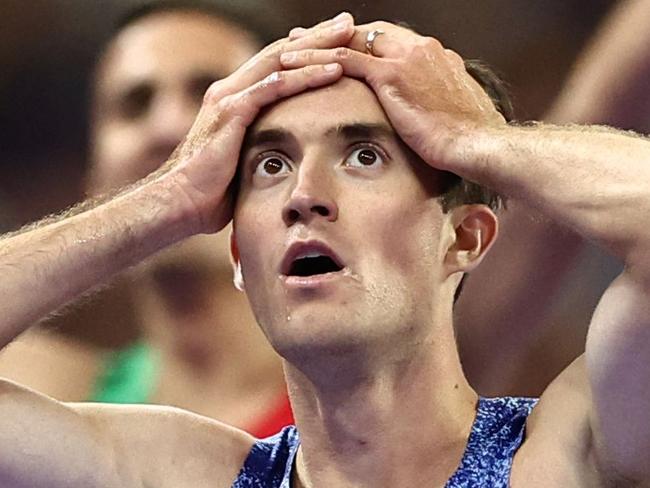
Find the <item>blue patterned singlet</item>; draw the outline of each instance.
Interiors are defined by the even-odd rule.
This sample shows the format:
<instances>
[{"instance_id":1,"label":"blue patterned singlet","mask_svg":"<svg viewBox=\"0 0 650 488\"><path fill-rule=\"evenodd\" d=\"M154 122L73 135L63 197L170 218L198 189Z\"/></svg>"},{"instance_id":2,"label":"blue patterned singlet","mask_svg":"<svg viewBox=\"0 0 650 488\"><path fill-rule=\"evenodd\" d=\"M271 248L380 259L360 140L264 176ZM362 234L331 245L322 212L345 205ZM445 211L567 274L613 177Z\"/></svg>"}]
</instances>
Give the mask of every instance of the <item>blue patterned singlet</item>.
<instances>
[{"instance_id":1,"label":"blue patterned singlet","mask_svg":"<svg viewBox=\"0 0 650 488\"><path fill-rule=\"evenodd\" d=\"M444 488L508 488L510 473L513 457L523 440L526 420L538 400L531 398L501 397L503 398L480 398L476 416L463 457L458 468L446 484ZM295 457L299 444L298 432L294 426L289 426L274 436L257 442L251 450L232 488L290 488L291 475Z\"/></svg>"}]
</instances>

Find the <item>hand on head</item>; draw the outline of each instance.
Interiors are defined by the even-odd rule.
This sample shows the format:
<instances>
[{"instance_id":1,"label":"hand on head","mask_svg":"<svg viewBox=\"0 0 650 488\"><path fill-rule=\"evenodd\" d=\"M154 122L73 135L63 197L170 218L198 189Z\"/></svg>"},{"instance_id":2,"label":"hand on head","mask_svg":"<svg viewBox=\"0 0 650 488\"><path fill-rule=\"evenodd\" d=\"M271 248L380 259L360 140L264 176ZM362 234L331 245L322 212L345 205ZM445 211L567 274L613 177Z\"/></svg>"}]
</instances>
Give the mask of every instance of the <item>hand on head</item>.
<instances>
[{"instance_id":1,"label":"hand on head","mask_svg":"<svg viewBox=\"0 0 650 488\"><path fill-rule=\"evenodd\" d=\"M345 13L308 29L294 28L288 37L272 43L228 77L213 84L206 93L203 105L186 139L177 149L167 165L192 209L191 215L197 216L197 232L217 231L227 224L232 213L229 185L234 175L245 131L263 107L285 97L337 81L343 74L364 80L374 91L395 129L404 141L427 162L438 169L454 171L453 151L448 149L458 134L468 128L503 124L504 120L484 90L466 71L462 58L454 52L445 48L435 39L420 35L408 29L385 22L377 22L355 27L351 16ZM366 52L370 33L377 32L372 43L372 54Z\"/></svg>"},{"instance_id":2,"label":"hand on head","mask_svg":"<svg viewBox=\"0 0 650 488\"><path fill-rule=\"evenodd\" d=\"M344 75L363 79L373 89L395 129L404 141L426 161L439 169L454 171L453 163L448 155L447 146L458 132L473 126L504 124L504 118L498 113L488 95L466 71L463 59L453 51L446 49L434 38L422 36L408 29L385 22L375 22L358 26L346 46L329 48L310 48L286 52L280 58L285 69L295 69L311 65L338 63L343 67ZM314 35L321 27L309 29L298 28L291 31L289 38L295 40ZM367 52L369 36L375 38L371 44L372 54Z\"/></svg>"},{"instance_id":3,"label":"hand on head","mask_svg":"<svg viewBox=\"0 0 650 488\"><path fill-rule=\"evenodd\" d=\"M335 63L313 63L295 68L284 68L279 59L283 52L310 49L328 49L347 44L354 35L353 19L349 14L342 14L336 18L323 22L298 39L285 38L275 42L265 48L225 79L215 82L207 91L200 111L184 142L180 144L162 171L169 176L174 191L183 196L189 208L188 214L196 220L196 232L214 232L224 227L231 218L232 209L229 185L235 173L241 147L247 126L251 124L261 109L279 99L299 93L307 89L334 82L342 76L341 67Z\"/></svg>"}]
</instances>

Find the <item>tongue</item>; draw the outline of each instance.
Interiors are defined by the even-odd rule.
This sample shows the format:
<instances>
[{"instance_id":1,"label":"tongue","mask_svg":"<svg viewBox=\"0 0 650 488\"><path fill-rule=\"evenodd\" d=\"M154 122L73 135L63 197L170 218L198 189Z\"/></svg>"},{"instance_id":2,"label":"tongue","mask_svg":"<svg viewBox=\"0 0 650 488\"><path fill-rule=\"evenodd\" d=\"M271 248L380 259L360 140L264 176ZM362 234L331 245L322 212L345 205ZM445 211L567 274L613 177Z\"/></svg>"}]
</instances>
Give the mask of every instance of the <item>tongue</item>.
<instances>
[{"instance_id":1,"label":"tongue","mask_svg":"<svg viewBox=\"0 0 650 488\"><path fill-rule=\"evenodd\" d=\"M340 271L341 267L336 264L332 259L326 256L321 256L317 257L313 257L297 259L293 264L291 268L290 275L297 276L309 276L333 272Z\"/></svg>"}]
</instances>

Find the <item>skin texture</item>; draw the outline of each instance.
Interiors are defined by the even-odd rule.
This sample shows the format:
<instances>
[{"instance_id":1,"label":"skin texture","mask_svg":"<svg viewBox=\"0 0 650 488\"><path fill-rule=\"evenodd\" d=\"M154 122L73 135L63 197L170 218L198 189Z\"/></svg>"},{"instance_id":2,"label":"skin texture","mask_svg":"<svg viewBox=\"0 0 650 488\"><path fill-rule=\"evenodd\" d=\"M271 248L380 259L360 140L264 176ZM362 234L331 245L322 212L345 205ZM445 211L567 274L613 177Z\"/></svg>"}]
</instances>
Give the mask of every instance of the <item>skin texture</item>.
<instances>
[{"instance_id":1,"label":"skin texture","mask_svg":"<svg viewBox=\"0 0 650 488\"><path fill-rule=\"evenodd\" d=\"M227 190L245 132L264 106L314 87L335 83L344 71L367 80L393 129L435 170L448 170L517 198L593 239L626 262L625 270L604 295L592 322L585 358L575 362L548 387L527 423L526 440L514 458L511 486L553 487L648 486L648 392L641 386L650 375L650 311L646 305L650 289L650 230L639 224L650 211L650 143L642 138L602 128L510 127L472 101L483 98L451 54L434 41L385 23L333 33L323 26L271 47L231 77L212 87L186 142L162 171L116 198L75 215L4 239L0 268L4 287L14 300L2 304L4 337L26 328L30 318L162 246L197 232L218 229L229 211ZM397 153L391 170L373 180L349 173L345 151L332 160L336 145L321 132L333 120L324 115L309 134L302 132L305 97L293 99L295 115L278 104L258 121L272 123L274 113L305 141L291 157L296 170L265 189L245 186L235 208L234 258L240 262L244 284L249 287L256 312L273 345L289 358L287 372L302 442L296 466L296 486L404 487L443 483L459 462L472 419L475 395L464 378L453 342L451 300L458 275L479 263L495 233L494 216L482 206L460 207L445 215L430 204L431 192L418 190L422 176ZM109 410L62 405L10 384L1 382L0 429L8 442L0 442L0 476L21 479L27 486L38 486L43 472L15 453L34 450L55 466L70 466L76 449L95 456L93 473L74 469L76 485L56 471L47 486L98 486L99 473L126 486L184 486L173 475L190 471L185 486L205 486L191 476L202 471L214 486L229 486L252 440L215 423L198 430L209 434L201 450L207 457L175 451L174 435L193 424L193 417L168 411L166 428L148 424L154 450L143 453L141 437L129 435L128 409ZM362 217L407 232L400 220L408 218L417 229L427 219L440 233L425 230L420 242L440 244L422 251L433 266L417 272L424 290L407 292L424 299L432 313L425 319L404 306L405 322L382 321L382 310L370 310L364 301L374 290L352 288L346 275L336 275L331 282L296 282L284 302L247 278L278 279L278 268L261 262L262 270L250 270L255 250L277 264L276 249L253 238L262 224L273 241L305 227L336 237L338 225L358 238L347 217L367 233L369 255L376 258L376 267L395 283L392 267L412 270L389 252L397 241L363 224ZM327 107L337 100L359 100L359 116L380 118L377 103L344 80L310 101ZM371 182L393 189L388 172L415 192L382 195L377 204L386 215L364 214L340 188L355 189L360 199L372 195ZM377 25L386 31L385 45L401 45L399 58L394 59L377 44L377 58L329 48L356 43ZM438 94L407 83L423 66L422 59L441 59L430 71L433 80L449 80L450 90ZM368 314L382 325L367 336L353 334L345 326L364 333L372 326L340 309L343 292L360 297L346 306ZM351 262L363 283L372 283L376 275L351 243ZM302 72L299 55L282 75L264 76L278 69L281 51L307 51ZM282 332L282 307L265 301L265 292L295 313L290 324L296 339ZM270 223L260 222L248 205L268 190L273 206L262 203L256 210L267 213ZM30 267L45 281L63 276L65 286L53 291L34 283ZM42 452L66 431L69 449ZM419 205L406 216L397 212L405 202ZM334 71L325 71L322 62L338 58ZM160 418L137 408L138 420ZM388 347L398 328L406 323L408 328ZM323 339L323 346L311 340L308 329ZM190 459L196 469L177 470ZM88 266L96 274L77 277ZM314 182L324 180L323 194ZM412 250L408 241L402 243L407 254Z\"/></svg>"}]
</instances>

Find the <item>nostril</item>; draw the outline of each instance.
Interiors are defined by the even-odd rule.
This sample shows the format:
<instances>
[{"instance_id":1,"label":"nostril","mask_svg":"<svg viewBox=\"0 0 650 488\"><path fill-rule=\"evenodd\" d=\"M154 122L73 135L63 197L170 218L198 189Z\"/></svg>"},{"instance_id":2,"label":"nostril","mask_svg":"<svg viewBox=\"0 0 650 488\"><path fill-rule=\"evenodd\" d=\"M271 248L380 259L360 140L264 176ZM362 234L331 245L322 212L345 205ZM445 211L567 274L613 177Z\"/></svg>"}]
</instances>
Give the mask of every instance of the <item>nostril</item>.
<instances>
[{"instance_id":1,"label":"nostril","mask_svg":"<svg viewBox=\"0 0 650 488\"><path fill-rule=\"evenodd\" d=\"M312 211L324 217L329 216L330 213L328 209L324 206L314 206L313 208L312 206Z\"/></svg>"},{"instance_id":2,"label":"nostril","mask_svg":"<svg viewBox=\"0 0 650 488\"><path fill-rule=\"evenodd\" d=\"M300 215L299 211L298 211L295 209L290 209L288 212L288 220L291 222L295 222L299 219Z\"/></svg>"}]
</instances>

